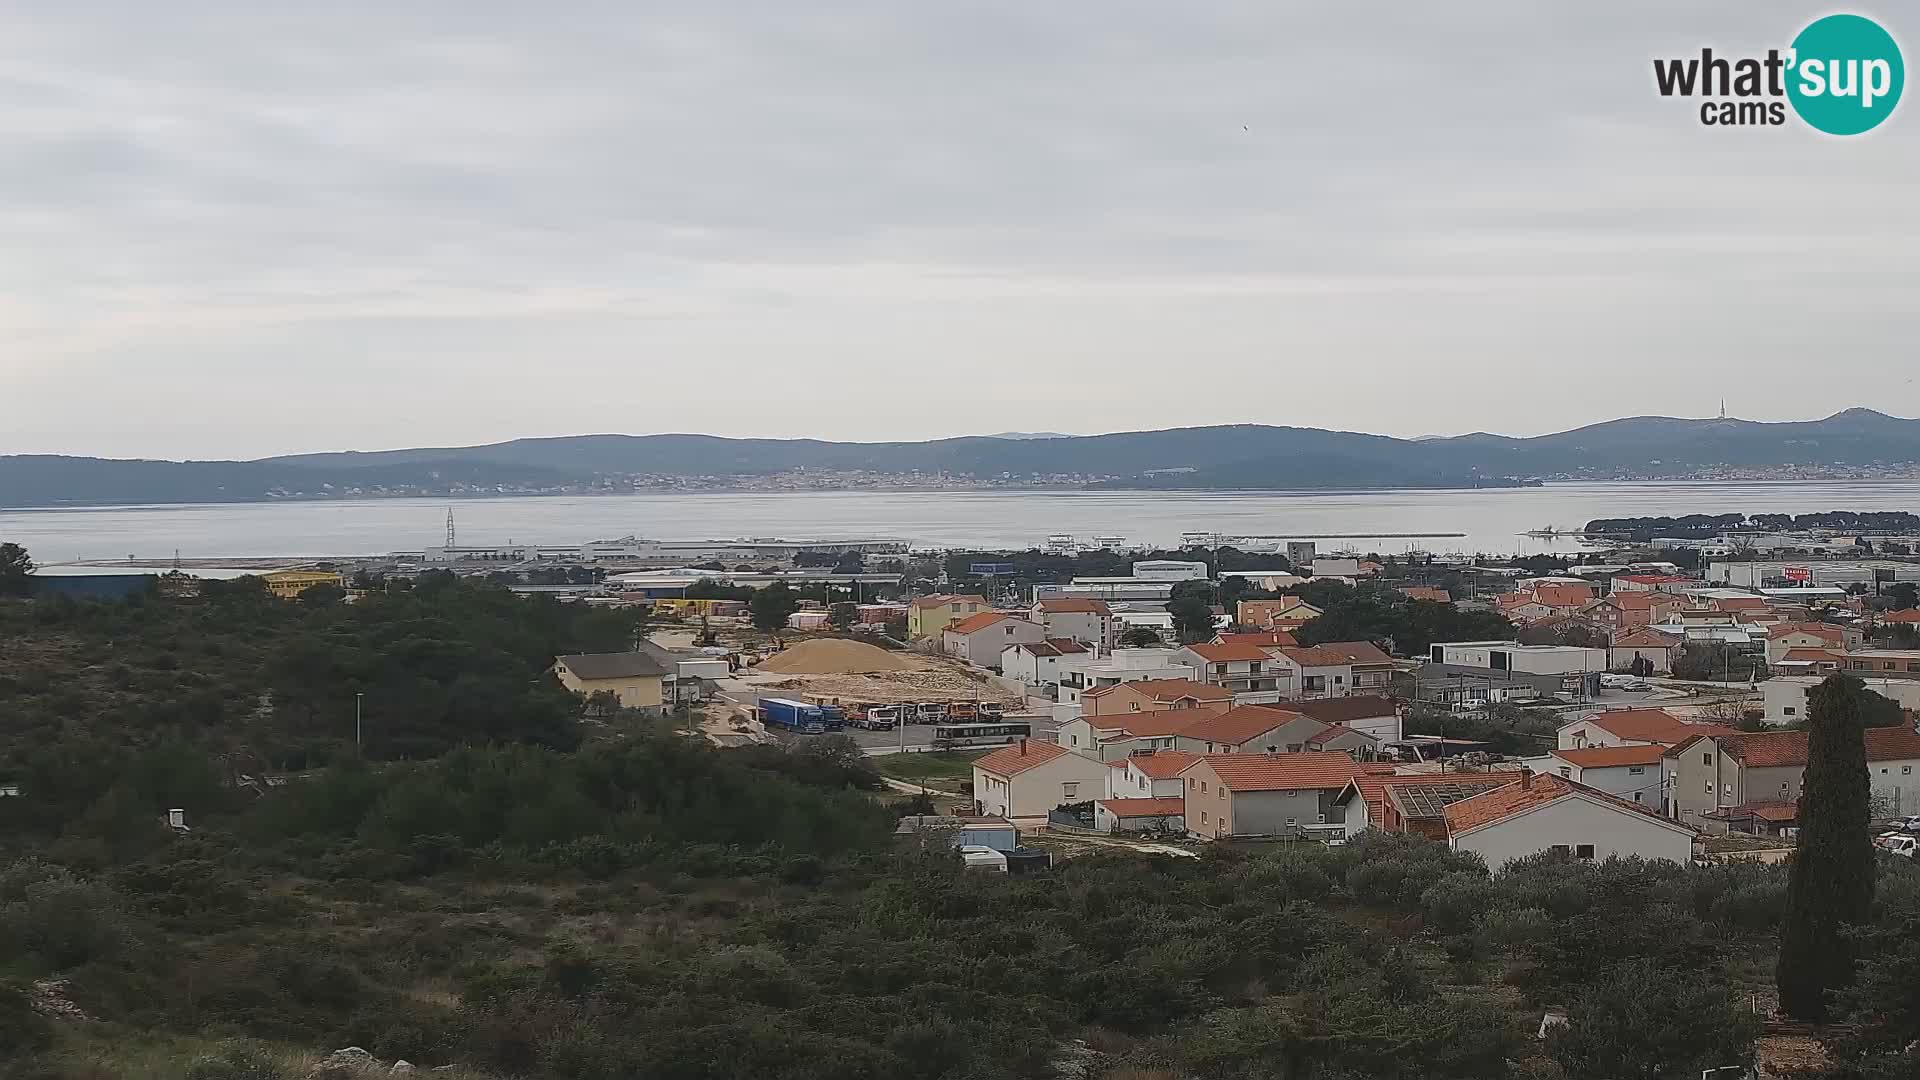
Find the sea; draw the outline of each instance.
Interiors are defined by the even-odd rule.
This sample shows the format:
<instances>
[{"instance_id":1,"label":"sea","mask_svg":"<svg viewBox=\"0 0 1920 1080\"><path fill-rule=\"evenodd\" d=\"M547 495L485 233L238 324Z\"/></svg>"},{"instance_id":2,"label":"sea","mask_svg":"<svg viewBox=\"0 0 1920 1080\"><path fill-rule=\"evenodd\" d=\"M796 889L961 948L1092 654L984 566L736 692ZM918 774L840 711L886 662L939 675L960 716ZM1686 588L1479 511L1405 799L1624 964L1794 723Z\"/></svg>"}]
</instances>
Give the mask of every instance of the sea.
<instances>
[{"instance_id":1,"label":"sea","mask_svg":"<svg viewBox=\"0 0 1920 1080\"><path fill-rule=\"evenodd\" d=\"M0 542L21 543L42 565L108 559L152 565L181 559L365 557L443 544L450 509L462 546L517 542L563 545L630 535L667 540L766 537L823 539L892 538L923 547L1017 549L1039 546L1052 534L1120 536L1130 545L1170 547L1190 531L1276 540L1314 538L1320 550L1514 555L1579 550L1574 539L1529 537L1528 531L1577 529L1592 518L1702 513L1920 509L1920 480L1750 482L1568 482L1528 488L1341 492L885 491L655 493L618 495L368 499L0 510ZM1432 534L1380 538L1375 534Z\"/></svg>"}]
</instances>

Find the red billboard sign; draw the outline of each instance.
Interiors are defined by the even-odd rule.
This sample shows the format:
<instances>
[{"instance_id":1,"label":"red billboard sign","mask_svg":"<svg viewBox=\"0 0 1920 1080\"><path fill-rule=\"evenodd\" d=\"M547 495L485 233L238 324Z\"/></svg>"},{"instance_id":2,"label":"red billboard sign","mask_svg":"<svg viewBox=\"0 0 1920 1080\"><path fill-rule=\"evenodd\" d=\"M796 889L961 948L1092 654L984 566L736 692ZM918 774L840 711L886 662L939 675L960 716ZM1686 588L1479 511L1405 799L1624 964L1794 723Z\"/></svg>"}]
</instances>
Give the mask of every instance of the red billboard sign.
<instances>
[{"instance_id":1,"label":"red billboard sign","mask_svg":"<svg viewBox=\"0 0 1920 1080\"><path fill-rule=\"evenodd\" d=\"M1786 567L1783 572L1786 579L1797 582L1804 582L1810 580L1810 570L1805 567Z\"/></svg>"}]
</instances>

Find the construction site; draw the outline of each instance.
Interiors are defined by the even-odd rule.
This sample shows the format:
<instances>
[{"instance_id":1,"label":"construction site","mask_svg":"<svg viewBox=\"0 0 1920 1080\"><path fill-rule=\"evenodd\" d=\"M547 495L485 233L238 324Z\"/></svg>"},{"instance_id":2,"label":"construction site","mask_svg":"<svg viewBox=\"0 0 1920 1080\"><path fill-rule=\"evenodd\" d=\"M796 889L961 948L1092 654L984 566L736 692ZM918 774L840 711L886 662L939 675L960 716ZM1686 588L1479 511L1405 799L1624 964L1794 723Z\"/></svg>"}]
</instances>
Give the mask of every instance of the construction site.
<instances>
[{"instance_id":1,"label":"construction site","mask_svg":"<svg viewBox=\"0 0 1920 1080\"><path fill-rule=\"evenodd\" d=\"M929 702L950 703L993 703L1010 711L1024 707L1024 698L955 660L930 654L889 651L864 642L845 639L823 638L800 642L740 671L735 678L763 696L780 696L838 705L885 705Z\"/></svg>"}]
</instances>

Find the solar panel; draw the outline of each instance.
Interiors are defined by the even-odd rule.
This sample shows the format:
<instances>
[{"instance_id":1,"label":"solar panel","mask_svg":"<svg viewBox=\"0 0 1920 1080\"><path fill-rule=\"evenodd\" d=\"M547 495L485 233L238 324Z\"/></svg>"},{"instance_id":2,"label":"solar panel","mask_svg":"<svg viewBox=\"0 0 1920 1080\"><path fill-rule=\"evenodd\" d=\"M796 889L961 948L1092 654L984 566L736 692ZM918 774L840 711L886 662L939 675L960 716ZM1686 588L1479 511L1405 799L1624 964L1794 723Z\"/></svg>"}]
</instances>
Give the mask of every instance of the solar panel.
<instances>
[{"instance_id":1,"label":"solar panel","mask_svg":"<svg viewBox=\"0 0 1920 1080\"><path fill-rule=\"evenodd\" d=\"M1428 783L1389 787L1390 796L1403 816L1412 819L1441 817L1446 806L1511 782L1511 778L1467 780L1451 783Z\"/></svg>"}]
</instances>

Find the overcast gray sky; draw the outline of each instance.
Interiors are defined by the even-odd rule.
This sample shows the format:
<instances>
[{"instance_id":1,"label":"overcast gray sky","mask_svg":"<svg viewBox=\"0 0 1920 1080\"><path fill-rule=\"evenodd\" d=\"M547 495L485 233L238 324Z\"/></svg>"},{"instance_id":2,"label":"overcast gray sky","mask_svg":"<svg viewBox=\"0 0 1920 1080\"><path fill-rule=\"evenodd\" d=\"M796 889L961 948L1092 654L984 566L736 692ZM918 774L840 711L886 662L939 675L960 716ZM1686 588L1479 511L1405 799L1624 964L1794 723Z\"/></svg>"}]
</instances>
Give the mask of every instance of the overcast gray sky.
<instances>
[{"instance_id":1,"label":"overcast gray sky","mask_svg":"<svg viewBox=\"0 0 1920 1080\"><path fill-rule=\"evenodd\" d=\"M526 435L676 431L875 440L1019 430L1091 432L1235 422L1279 423L1413 435L1481 430L1526 435L1649 412L1807 419L1858 404L1918 415L1920 102L1863 138L1824 138L1799 125L1718 130L1652 89L1652 57L1779 48L1826 7L1801 3L1409 4L975 0L796 3L74 3L0 7L0 451L206 457L486 442ZM1886 5L1850 8L1877 17L1914 52L1920 11Z\"/></svg>"}]
</instances>

